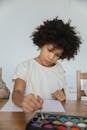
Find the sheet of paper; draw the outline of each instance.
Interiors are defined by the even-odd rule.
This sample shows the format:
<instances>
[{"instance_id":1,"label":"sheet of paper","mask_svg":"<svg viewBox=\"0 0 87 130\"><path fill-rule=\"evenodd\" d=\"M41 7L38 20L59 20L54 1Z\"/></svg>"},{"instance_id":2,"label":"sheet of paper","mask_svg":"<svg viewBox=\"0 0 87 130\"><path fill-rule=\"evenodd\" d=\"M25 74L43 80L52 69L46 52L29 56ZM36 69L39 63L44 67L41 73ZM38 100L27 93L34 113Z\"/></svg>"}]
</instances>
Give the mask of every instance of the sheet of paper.
<instances>
[{"instance_id":1,"label":"sheet of paper","mask_svg":"<svg viewBox=\"0 0 87 130\"><path fill-rule=\"evenodd\" d=\"M54 100L44 100L43 107L41 111L44 112L65 112L65 111L60 101ZM9 111L16 112L22 112L22 109L21 108L16 106L12 101L10 98L8 101L3 107L0 111L4 111L11 112Z\"/></svg>"},{"instance_id":2,"label":"sheet of paper","mask_svg":"<svg viewBox=\"0 0 87 130\"><path fill-rule=\"evenodd\" d=\"M44 102L43 107L41 111L44 112L65 112L65 111L63 107L63 106L60 101L56 100L44 100Z\"/></svg>"}]
</instances>

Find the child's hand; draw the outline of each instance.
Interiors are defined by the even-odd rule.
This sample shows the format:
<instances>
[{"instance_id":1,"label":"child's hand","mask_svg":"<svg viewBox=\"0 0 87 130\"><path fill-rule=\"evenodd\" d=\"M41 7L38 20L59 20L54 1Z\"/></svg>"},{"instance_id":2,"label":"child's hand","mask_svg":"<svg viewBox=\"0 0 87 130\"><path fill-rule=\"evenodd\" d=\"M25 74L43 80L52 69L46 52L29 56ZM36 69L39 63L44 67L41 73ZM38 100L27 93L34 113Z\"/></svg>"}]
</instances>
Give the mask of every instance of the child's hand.
<instances>
[{"instance_id":1,"label":"child's hand","mask_svg":"<svg viewBox=\"0 0 87 130\"><path fill-rule=\"evenodd\" d=\"M63 101L67 98L65 98L65 94L64 94L63 90L58 90L53 93L52 94L52 98L62 101Z\"/></svg>"},{"instance_id":2,"label":"child's hand","mask_svg":"<svg viewBox=\"0 0 87 130\"><path fill-rule=\"evenodd\" d=\"M22 108L24 112L34 112L34 111L42 108L43 100L41 97L37 96L37 98L34 94L30 94L26 96L25 96L22 103Z\"/></svg>"}]
</instances>

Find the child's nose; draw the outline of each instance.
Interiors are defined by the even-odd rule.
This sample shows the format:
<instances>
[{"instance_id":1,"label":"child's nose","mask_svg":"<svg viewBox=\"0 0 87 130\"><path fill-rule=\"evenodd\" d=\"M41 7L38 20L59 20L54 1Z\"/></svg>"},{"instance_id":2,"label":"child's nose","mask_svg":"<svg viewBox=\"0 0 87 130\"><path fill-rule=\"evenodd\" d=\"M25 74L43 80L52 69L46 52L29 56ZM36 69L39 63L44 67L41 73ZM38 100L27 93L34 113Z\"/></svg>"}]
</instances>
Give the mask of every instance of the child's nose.
<instances>
[{"instance_id":1,"label":"child's nose","mask_svg":"<svg viewBox=\"0 0 87 130\"><path fill-rule=\"evenodd\" d=\"M54 54L52 54L54 53L50 54L49 58L52 60L53 58L54 60Z\"/></svg>"}]
</instances>

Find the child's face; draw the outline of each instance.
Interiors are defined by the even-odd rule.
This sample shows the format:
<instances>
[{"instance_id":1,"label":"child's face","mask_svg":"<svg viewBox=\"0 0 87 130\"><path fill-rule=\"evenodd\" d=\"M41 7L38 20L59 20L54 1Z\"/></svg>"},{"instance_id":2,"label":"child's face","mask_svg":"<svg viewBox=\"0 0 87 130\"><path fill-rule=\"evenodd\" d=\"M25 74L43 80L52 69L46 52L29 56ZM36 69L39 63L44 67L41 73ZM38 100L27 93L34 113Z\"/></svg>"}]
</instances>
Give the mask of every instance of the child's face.
<instances>
[{"instance_id":1,"label":"child's face","mask_svg":"<svg viewBox=\"0 0 87 130\"><path fill-rule=\"evenodd\" d=\"M54 47L52 44L48 44L44 45L41 49L41 50L40 54L39 59L42 65L49 67L54 65L54 63L55 65L58 59L59 59L63 52L63 49L59 48L59 49Z\"/></svg>"}]
</instances>

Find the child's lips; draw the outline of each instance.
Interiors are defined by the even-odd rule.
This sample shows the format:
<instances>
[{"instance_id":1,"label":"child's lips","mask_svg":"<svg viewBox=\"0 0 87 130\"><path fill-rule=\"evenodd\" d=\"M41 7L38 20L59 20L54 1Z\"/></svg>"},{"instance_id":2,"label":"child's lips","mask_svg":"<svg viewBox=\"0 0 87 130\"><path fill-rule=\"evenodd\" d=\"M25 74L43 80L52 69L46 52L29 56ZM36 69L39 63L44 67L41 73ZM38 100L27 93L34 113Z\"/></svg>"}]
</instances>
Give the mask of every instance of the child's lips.
<instances>
[{"instance_id":1,"label":"child's lips","mask_svg":"<svg viewBox=\"0 0 87 130\"><path fill-rule=\"evenodd\" d=\"M51 65L51 62L47 61L45 61L46 66L47 65Z\"/></svg>"}]
</instances>

